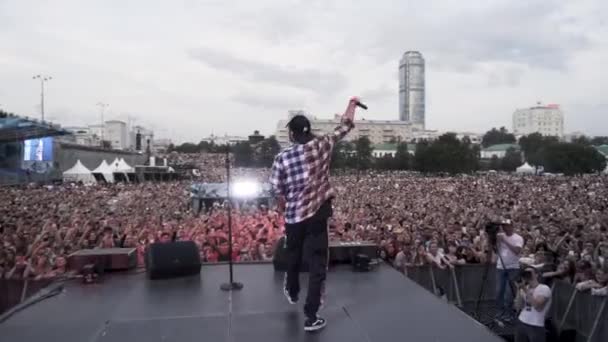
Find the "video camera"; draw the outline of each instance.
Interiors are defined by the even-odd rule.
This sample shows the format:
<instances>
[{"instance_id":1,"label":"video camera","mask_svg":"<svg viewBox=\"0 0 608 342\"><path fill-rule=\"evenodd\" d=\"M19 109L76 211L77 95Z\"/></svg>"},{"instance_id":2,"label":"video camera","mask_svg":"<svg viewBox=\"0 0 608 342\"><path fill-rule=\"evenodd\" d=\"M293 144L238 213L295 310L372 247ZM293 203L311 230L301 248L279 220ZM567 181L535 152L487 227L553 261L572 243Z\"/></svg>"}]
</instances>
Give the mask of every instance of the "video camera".
<instances>
[{"instance_id":1,"label":"video camera","mask_svg":"<svg viewBox=\"0 0 608 342\"><path fill-rule=\"evenodd\" d=\"M519 273L517 277L514 281L517 286L519 288L527 286L533 278L535 274L538 275L538 270L537 270L530 266L524 266L520 267Z\"/></svg>"},{"instance_id":2,"label":"video camera","mask_svg":"<svg viewBox=\"0 0 608 342\"><path fill-rule=\"evenodd\" d=\"M494 247L497 243L497 236L501 228L506 225L510 225L512 221L508 220L503 220L499 221L491 221L485 224L485 231L488 236L491 243Z\"/></svg>"},{"instance_id":3,"label":"video camera","mask_svg":"<svg viewBox=\"0 0 608 342\"><path fill-rule=\"evenodd\" d=\"M489 239L490 242L493 246L497 244L497 235L500 230L500 229L503 224L502 222L493 221L489 221L491 222L486 223L485 228L484 228L487 235L488 235Z\"/></svg>"}]
</instances>

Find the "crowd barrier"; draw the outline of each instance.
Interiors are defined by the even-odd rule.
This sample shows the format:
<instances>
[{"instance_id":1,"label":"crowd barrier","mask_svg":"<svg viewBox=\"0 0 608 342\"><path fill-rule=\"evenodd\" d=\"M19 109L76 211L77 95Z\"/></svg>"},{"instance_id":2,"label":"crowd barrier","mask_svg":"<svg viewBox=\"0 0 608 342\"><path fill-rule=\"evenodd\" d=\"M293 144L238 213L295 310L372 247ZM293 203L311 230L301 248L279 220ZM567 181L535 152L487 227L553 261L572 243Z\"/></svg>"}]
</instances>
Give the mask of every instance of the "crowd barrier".
<instances>
[{"instance_id":1,"label":"crowd barrier","mask_svg":"<svg viewBox=\"0 0 608 342\"><path fill-rule=\"evenodd\" d=\"M409 267L405 269L406 276L421 286L435 294L445 297L448 302L463 307L472 305L476 303L483 287L481 302L495 301L496 297L496 269L494 264L487 268L487 276L484 284L483 279L487 265L458 265L453 269L441 269L429 266ZM577 334L577 341L586 341L591 342L608 341L608 314L606 309L608 297L593 296L588 292L577 291L572 285L565 282L555 281L552 287L552 305L550 311L550 316L557 333L567 330L575 330Z\"/></svg>"},{"instance_id":2,"label":"crowd barrier","mask_svg":"<svg viewBox=\"0 0 608 342\"><path fill-rule=\"evenodd\" d=\"M24 280L0 279L0 314L17 305L51 283L53 280Z\"/></svg>"}]
</instances>

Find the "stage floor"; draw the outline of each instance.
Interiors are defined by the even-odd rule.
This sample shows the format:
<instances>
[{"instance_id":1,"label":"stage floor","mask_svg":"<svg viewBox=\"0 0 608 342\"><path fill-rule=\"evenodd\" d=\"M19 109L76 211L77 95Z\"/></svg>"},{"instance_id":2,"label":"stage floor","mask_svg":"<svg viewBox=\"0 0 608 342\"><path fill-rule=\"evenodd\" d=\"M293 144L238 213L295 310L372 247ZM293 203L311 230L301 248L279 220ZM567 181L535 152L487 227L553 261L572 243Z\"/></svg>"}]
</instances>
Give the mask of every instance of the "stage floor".
<instances>
[{"instance_id":1,"label":"stage floor","mask_svg":"<svg viewBox=\"0 0 608 342\"><path fill-rule=\"evenodd\" d=\"M274 272L271 264L235 265L235 279L245 284L243 290L234 293L220 291L220 284L227 280L228 265L214 265L204 266L200 277L150 281L142 274L115 274L106 278L104 283L86 286L75 282L66 284L65 292L26 309L0 325L0 340L10 342L51 341L73 342L194 341L267 342L312 341L352 342L425 341L503 341L489 330L456 308L442 301L386 265L367 273L354 273L347 265L332 269L328 275L326 306L321 312L329 324L324 330L313 334L304 332L302 307L306 289L306 274L303 275L301 302L297 305L289 305L282 293L283 273Z\"/></svg>"}]
</instances>

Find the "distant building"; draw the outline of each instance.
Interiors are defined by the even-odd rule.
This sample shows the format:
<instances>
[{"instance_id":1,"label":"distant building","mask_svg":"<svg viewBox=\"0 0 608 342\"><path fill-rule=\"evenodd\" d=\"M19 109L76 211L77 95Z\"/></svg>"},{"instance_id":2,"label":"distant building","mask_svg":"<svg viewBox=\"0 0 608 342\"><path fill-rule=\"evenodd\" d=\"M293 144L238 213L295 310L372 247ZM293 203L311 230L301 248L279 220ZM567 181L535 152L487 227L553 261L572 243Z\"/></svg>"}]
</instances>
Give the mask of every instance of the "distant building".
<instances>
[{"instance_id":1,"label":"distant building","mask_svg":"<svg viewBox=\"0 0 608 342\"><path fill-rule=\"evenodd\" d=\"M248 141L248 137L236 136L231 136L226 134L222 136L219 136L212 134L211 135L205 138L204 138L200 140L206 142L210 143L214 143L216 145L233 145L239 142L244 142Z\"/></svg>"},{"instance_id":2,"label":"distant building","mask_svg":"<svg viewBox=\"0 0 608 342\"><path fill-rule=\"evenodd\" d=\"M64 136L58 138L60 141L88 147L99 146L101 145L100 136L93 133L90 127L66 127L65 129L72 134Z\"/></svg>"},{"instance_id":3,"label":"distant building","mask_svg":"<svg viewBox=\"0 0 608 342\"><path fill-rule=\"evenodd\" d=\"M112 148L115 149L123 150L128 148L128 143L127 126L125 122L117 120L111 120L105 122L103 140L110 142Z\"/></svg>"},{"instance_id":4,"label":"distant building","mask_svg":"<svg viewBox=\"0 0 608 342\"><path fill-rule=\"evenodd\" d=\"M415 139L426 139L437 134L435 131L425 131L421 125L417 124L413 124L401 121L387 120L366 120L362 119L355 121L355 127L352 132L347 135L345 139L349 141L357 140L360 137L365 136L370 140L372 144L395 143L401 141L409 142ZM338 114L332 119L318 119L306 113L301 112L308 117L311 123L313 135L321 135L331 133L340 123L341 118ZM289 142L288 130L286 126L289 119L295 115L295 111L288 111L288 120L279 120L275 135L279 143L283 146L287 146Z\"/></svg>"},{"instance_id":5,"label":"distant building","mask_svg":"<svg viewBox=\"0 0 608 342\"><path fill-rule=\"evenodd\" d=\"M96 140L97 144L92 146L101 146L101 141L103 136L103 140L106 140L104 134L105 136L104 129L104 125L99 124L95 124L93 125L88 125L89 134Z\"/></svg>"},{"instance_id":6,"label":"distant building","mask_svg":"<svg viewBox=\"0 0 608 342\"><path fill-rule=\"evenodd\" d=\"M152 148L152 152L157 153L166 153L169 147L169 146L173 144L173 142L169 139L163 138L165 139L158 139L154 140L154 141L151 148Z\"/></svg>"},{"instance_id":7,"label":"distant building","mask_svg":"<svg viewBox=\"0 0 608 342\"><path fill-rule=\"evenodd\" d=\"M595 149L601 154L608 159L608 145L602 145L598 146L594 146ZM607 166L608 168L608 165Z\"/></svg>"},{"instance_id":8,"label":"distant building","mask_svg":"<svg viewBox=\"0 0 608 342\"><path fill-rule=\"evenodd\" d=\"M423 130L425 127L425 62L421 53L417 51L408 51L404 53L399 65L399 120L407 123L419 125Z\"/></svg>"},{"instance_id":9,"label":"distant building","mask_svg":"<svg viewBox=\"0 0 608 342\"><path fill-rule=\"evenodd\" d=\"M563 141L567 142L571 142L578 138L585 136L586 136L583 132L577 131L569 133L563 135Z\"/></svg>"},{"instance_id":10,"label":"distant building","mask_svg":"<svg viewBox=\"0 0 608 342\"><path fill-rule=\"evenodd\" d=\"M517 136L521 136L531 134L537 132L545 136L556 136L560 138L564 135L564 115L558 105L552 104L544 106L538 104L537 106L524 109L519 109L514 112L513 117L513 133Z\"/></svg>"},{"instance_id":11,"label":"distant building","mask_svg":"<svg viewBox=\"0 0 608 342\"><path fill-rule=\"evenodd\" d=\"M516 149L514 150L518 151L522 150L518 144L499 144L493 145L482 149L480 153L481 159L492 159L494 156L500 159L505 157L507 151L511 148Z\"/></svg>"},{"instance_id":12,"label":"distant building","mask_svg":"<svg viewBox=\"0 0 608 342\"><path fill-rule=\"evenodd\" d=\"M389 155L393 157L396 155L397 147L397 143L387 143L385 144L376 144L372 146L373 150L372 155L377 158L380 158L384 156ZM409 155L415 155L416 144L409 143L407 144L408 150Z\"/></svg>"},{"instance_id":13,"label":"distant building","mask_svg":"<svg viewBox=\"0 0 608 342\"><path fill-rule=\"evenodd\" d=\"M148 141L152 150L155 143L154 138L154 132L151 130L144 127L140 125L132 126L131 132L129 132L129 149L135 151L146 151L148 146ZM138 147L138 141L137 137L138 133L140 135L139 150Z\"/></svg>"},{"instance_id":14,"label":"distant building","mask_svg":"<svg viewBox=\"0 0 608 342\"><path fill-rule=\"evenodd\" d=\"M251 145L256 144L262 142L265 138L264 136L259 133L260 132L256 130L253 134L248 136L248 140Z\"/></svg>"},{"instance_id":15,"label":"distant building","mask_svg":"<svg viewBox=\"0 0 608 342\"><path fill-rule=\"evenodd\" d=\"M458 132L454 134L456 134L456 138L462 141L466 138L468 138L471 143L476 145L481 144L482 138L483 138L483 134L476 133L470 132L464 132L460 133Z\"/></svg>"}]
</instances>

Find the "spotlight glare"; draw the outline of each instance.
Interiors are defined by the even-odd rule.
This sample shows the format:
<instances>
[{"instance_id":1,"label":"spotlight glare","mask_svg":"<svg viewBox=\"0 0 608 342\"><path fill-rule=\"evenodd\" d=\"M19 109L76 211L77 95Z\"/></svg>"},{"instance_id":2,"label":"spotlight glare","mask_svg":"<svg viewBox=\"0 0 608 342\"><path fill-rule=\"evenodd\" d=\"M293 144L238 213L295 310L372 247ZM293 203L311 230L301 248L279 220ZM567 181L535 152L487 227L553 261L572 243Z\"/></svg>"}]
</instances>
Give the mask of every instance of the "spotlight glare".
<instances>
[{"instance_id":1,"label":"spotlight glare","mask_svg":"<svg viewBox=\"0 0 608 342\"><path fill-rule=\"evenodd\" d=\"M260 187L259 183L252 181L237 181L231 185L231 196L239 198L249 198L254 197L258 195L260 191Z\"/></svg>"}]
</instances>

